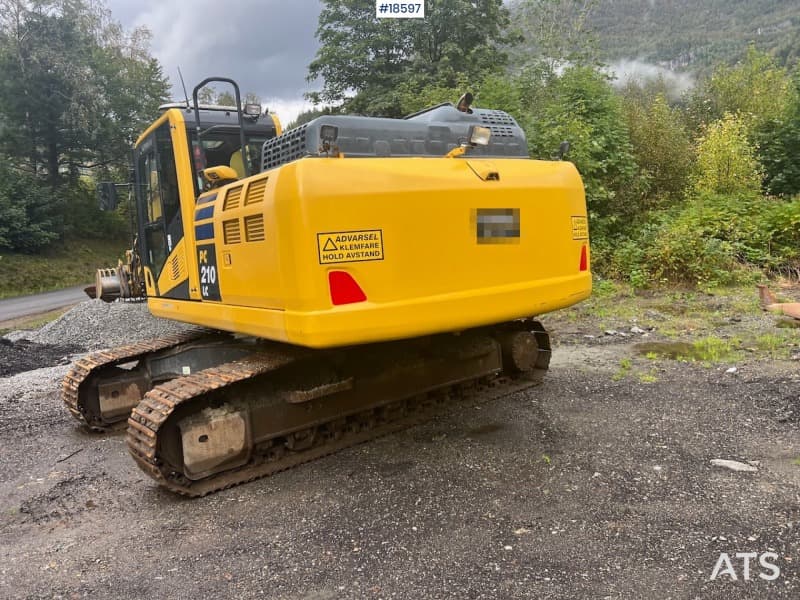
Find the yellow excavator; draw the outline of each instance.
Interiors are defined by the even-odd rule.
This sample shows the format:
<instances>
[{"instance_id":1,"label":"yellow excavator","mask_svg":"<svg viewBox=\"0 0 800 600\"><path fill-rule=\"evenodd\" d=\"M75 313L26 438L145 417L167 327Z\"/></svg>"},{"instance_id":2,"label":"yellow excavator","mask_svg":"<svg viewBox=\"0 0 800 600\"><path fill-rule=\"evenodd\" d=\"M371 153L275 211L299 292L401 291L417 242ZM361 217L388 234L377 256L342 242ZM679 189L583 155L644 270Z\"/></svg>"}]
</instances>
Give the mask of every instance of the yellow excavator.
<instances>
[{"instance_id":1,"label":"yellow excavator","mask_svg":"<svg viewBox=\"0 0 800 600\"><path fill-rule=\"evenodd\" d=\"M401 119L326 115L284 133L276 118L241 103L238 85L230 79L213 77L195 87L192 104L168 105L134 145L134 177L137 235L126 269L105 271L107 281L121 298L144 291L152 315L198 325L180 334L94 353L76 361L62 383L63 400L73 415L90 429L105 430L127 421L127 444L136 463L162 486L184 495L199 496L281 470L419 421L445 400L538 383L550 364L550 342L544 327L533 317L581 302L591 291L587 215L582 181L573 164L562 160L539 161L529 158L524 131L504 111L473 108L468 94L457 104L441 104ZM213 81L232 84L236 107L200 106L197 91Z\"/></svg>"}]
</instances>

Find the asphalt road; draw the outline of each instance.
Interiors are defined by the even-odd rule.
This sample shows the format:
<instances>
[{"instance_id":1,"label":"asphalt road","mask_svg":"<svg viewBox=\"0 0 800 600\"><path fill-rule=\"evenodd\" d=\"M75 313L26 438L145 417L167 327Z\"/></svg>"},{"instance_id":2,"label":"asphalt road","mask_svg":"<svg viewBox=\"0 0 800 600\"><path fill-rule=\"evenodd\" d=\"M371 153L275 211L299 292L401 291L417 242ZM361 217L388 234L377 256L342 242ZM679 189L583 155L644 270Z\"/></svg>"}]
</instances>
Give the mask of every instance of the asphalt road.
<instances>
[{"instance_id":1,"label":"asphalt road","mask_svg":"<svg viewBox=\"0 0 800 600\"><path fill-rule=\"evenodd\" d=\"M17 297L0 300L0 322L51 311L77 303L87 299L84 289L85 285L49 292L29 296Z\"/></svg>"}]
</instances>

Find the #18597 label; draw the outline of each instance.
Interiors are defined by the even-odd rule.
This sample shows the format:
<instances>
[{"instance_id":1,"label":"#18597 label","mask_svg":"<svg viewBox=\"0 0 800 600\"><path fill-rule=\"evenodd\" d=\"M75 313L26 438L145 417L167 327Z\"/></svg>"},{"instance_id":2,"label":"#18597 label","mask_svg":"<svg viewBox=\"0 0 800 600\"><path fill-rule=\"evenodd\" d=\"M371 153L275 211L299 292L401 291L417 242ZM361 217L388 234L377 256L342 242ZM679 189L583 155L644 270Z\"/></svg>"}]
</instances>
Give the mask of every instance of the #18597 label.
<instances>
[{"instance_id":1,"label":"#18597 label","mask_svg":"<svg viewBox=\"0 0 800 600\"><path fill-rule=\"evenodd\" d=\"M424 1L416 2L395 2L384 0L376 0L376 18L425 18L425 5Z\"/></svg>"}]
</instances>

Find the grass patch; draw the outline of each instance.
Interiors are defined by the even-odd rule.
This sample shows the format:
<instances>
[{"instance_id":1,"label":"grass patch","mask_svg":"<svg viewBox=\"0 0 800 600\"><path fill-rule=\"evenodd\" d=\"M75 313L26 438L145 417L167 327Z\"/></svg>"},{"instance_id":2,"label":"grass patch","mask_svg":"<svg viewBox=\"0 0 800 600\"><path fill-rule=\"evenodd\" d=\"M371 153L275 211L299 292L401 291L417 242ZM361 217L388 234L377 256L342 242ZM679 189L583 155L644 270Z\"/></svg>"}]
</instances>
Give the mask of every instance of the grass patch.
<instances>
[{"instance_id":1,"label":"grass patch","mask_svg":"<svg viewBox=\"0 0 800 600\"><path fill-rule=\"evenodd\" d=\"M616 373L612 377L612 381L619 381L623 379L630 373L632 365L632 360L629 358L623 358L620 362L620 367Z\"/></svg>"},{"instance_id":2,"label":"grass patch","mask_svg":"<svg viewBox=\"0 0 800 600\"><path fill-rule=\"evenodd\" d=\"M12 320L4 322L0 328L0 335L16 330L35 330L56 319L69 310L71 309L67 307L41 314Z\"/></svg>"},{"instance_id":3,"label":"grass patch","mask_svg":"<svg viewBox=\"0 0 800 600\"><path fill-rule=\"evenodd\" d=\"M638 373L638 378L641 383L649 384L658 382L658 378L654 372L652 371L646 373L642 372Z\"/></svg>"},{"instance_id":4,"label":"grass patch","mask_svg":"<svg viewBox=\"0 0 800 600\"><path fill-rule=\"evenodd\" d=\"M688 356L687 358L713 363L724 361L734 358L739 354L740 341L736 339L726 340L714 336L710 336L696 341L692 343L693 349L693 356Z\"/></svg>"},{"instance_id":5,"label":"grass patch","mask_svg":"<svg viewBox=\"0 0 800 600\"><path fill-rule=\"evenodd\" d=\"M768 333L760 335L756 339L756 347L760 350L768 352L771 356L775 356L781 348L785 346L786 342L782 336L776 334Z\"/></svg>"},{"instance_id":6,"label":"grass patch","mask_svg":"<svg viewBox=\"0 0 800 600\"><path fill-rule=\"evenodd\" d=\"M655 326L660 334L670 337L681 337L689 333L699 334L723 327L729 327L737 316L759 315L761 311L755 286L743 285L704 291L677 289L667 287L636 291L630 285L604 280L594 280L592 297L574 306L558 312L556 318L572 323L588 320L599 328L621 329L635 324Z\"/></svg>"},{"instance_id":7,"label":"grass patch","mask_svg":"<svg viewBox=\"0 0 800 600\"><path fill-rule=\"evenodd\" d=\"M800 466L800 457L799 457L792 460L792 464L797 465L795 466Z\"/></svg>"},{"instance_id":8,"label":"grass patch","mask_svg":"<svg viewBox=\"0 0 800 600\"><path fill-rule=\"evenodd\" d=\"M737 358L741 355L741 342L737 339L722 339L714 336L710 336L691 342L658 342L640 343L635 346L637 352L652 360L659 357L682 361L696 361L714 363L726 361Z\"/></svg>"},{"instance_id":9,"label":"grass patch","mask_svg":"<svg viewBox=\"0 0 800 600\"><path fill-rule=\"evenodd\" d=\"M776 329L774 333L770 332L759 335L753 340L748 342L745 346L750 350L774 359L787 359L795 350L800 343L800 332L795 329Z\"/></svg>"},{"instance_id":10,"label":"grass patch","mask_svg":"<svg viewBox=\"0 0 800 600\"><path fill-rule=\"evenodd\" d=\"M127 240L104 241L100 240L70 240L59 246L48 249L45 253L34 255L7 253L0 254L0 298L32 294L86 284L94 282L96 268L116 265L118 259L130 245Z\"/></svg>"}]
</instances>

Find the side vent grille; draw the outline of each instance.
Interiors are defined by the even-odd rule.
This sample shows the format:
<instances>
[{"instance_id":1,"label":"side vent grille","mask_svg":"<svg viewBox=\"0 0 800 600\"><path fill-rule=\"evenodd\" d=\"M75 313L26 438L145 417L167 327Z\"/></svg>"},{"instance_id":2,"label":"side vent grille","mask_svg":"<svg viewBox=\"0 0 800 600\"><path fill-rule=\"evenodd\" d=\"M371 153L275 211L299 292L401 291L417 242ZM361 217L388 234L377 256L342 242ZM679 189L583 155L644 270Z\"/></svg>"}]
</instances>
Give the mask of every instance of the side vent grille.
<instances>
[{"instance_id":1,"label":"side vent grille","mask_svg":"<svg viewBox=\"0 0 800 600\"><path fill-rule=\"evenodd\" d=\"M238 208L240 204L242 192L242 186L238 186L229 190L228 191L224 202L223 209L225 211L232 210Z\"/></svg>"},{"instance_id":2,"label":"side vent grille","mask_svg":"<svg viewBox=\"0 0 800 600\"><path fill-rule=\"evenodd\" d=\"M260 202L264 199L264 195L266 188L268 178L264 178L250 184L245 200L244 204L248 205Z\"/></svg>"},{"instance_id":3,"label":"side vent grille","mask_svg":"<svg viewBox=\"0 0 800 600\"><path fill-rule=\"evenodd\" d=\"M246 234L246 241L249 242L263 241L265 237L264 219L262 214L257 214L244 217L245 230Z\"/></svg>"},{"instance_id":4,"label":"side vent grille","mask_svg":"<svg viewBox=\"0 0 800 600\"><path fill-rule=\"evenodd\" d=\"M178 280L180 276L181 267L179 258L176 254L171 261L171 279L174 281Z\"/></svg>"},{"instance_id":5,"label":"side vent grille","mask_svg":"<svg viewBox=\"0 0 800 600\"><path fill-rule=\"evenodd\" d=\"M232 244L237 244L241 242L241 232L238 218L237 219L227 220L223 222L223 231L224 243L229 245Z\"/></svg>"}]
</instances>

